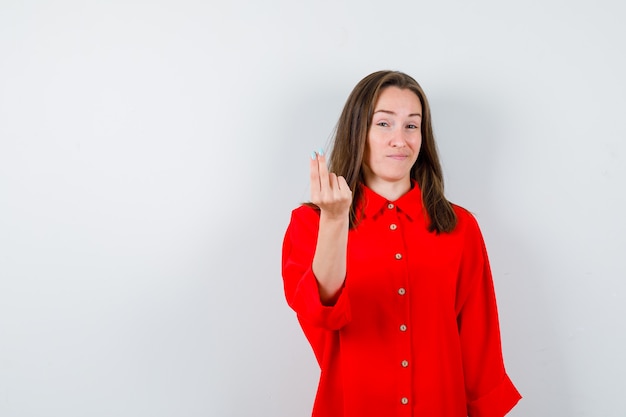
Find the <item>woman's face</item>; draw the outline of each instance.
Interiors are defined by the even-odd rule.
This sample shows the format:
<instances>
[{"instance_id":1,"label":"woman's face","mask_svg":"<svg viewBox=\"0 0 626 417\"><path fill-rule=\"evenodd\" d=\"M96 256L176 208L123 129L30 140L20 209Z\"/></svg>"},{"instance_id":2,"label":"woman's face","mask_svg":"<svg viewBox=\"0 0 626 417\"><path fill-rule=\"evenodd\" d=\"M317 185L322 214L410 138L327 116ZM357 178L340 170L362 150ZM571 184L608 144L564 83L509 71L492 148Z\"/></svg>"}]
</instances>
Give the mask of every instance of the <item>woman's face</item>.
<instances>
[{"instance_id":1,"label":"woman's face","mask_svg":"<svg viewBox=\"0 0 626 417\"><path fill-rule=\"evenodd\" d=\"M419 98L413 91L392 86L383 90L375 106L366 146L364 158L364 178L367 186L374 189L378 186L386 187L394 183L401 186L410 186L410 172L417 158L421 144L421 133L422 107Z\"/></svg>"}]
</instances>

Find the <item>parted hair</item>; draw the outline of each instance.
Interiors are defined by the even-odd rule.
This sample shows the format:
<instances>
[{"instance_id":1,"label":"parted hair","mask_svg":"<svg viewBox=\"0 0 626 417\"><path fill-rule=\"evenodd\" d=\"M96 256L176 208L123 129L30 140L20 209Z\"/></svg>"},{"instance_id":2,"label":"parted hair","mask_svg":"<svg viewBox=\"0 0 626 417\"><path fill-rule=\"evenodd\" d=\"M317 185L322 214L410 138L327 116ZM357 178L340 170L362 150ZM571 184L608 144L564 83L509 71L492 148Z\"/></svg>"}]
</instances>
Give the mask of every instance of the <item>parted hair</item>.
<instances>
[{"instance_id":1,"label":"parted hair","mask_svg":"<svg viewBox=\"0 0 626 417\"><path fill-rule=\"evenodd\" d=\"M418 97L422 106L422 119L421 128L422 142L418 157L411 171L411 178L415 180L421 189L423 203L429 222L429 231L438 233L451 231L456 227L457 219L451 203L445 198L443 175L432 128L430 108L425 93L417 81L408 75L397 71L378 71L367 76L358 83L349 95L337 124L329 161L329 171L345 178L353 194L350 212L350 228L357 227L359 215L355 210L362 196L361 184L364 184L363 167L363 160L375 106L381 93L385 88L393 86L413 91Z\"/></svg>"}]
</instances>

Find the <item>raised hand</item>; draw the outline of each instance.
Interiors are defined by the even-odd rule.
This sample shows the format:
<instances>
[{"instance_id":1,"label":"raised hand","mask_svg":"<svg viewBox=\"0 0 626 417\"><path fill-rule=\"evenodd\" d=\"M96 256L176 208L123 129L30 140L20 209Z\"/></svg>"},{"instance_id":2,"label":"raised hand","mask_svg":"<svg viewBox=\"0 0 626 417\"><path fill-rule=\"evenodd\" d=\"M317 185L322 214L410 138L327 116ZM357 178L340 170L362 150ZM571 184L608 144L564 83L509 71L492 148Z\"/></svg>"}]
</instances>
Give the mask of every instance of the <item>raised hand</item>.
<instances>
[{"instance_id":1,"label":"raised hand","mask_svg":"<svg viewBox=\"0 0 626 417\"><path fill-rule=\"evenodd\" d=\"M334 173L328 171L325 155L321 152L317 153L313 153L310 163L310 178L311 202L319 207L323 215L330 219L340 219L347 218L352 200L352 193L344 177L338 176Z\"/></svg>"},{"instance_id":2,"label":"raised hand","mask_svg":"<svg viewBox=\"0 0 626 417\"><path fill-rule=\"evenodd\" d=\"M317 205L320 209L320 219L316 249L312 264L312 269L317 281L321 302L326 305L333 305L339 295L346 275L348 233L349 229L349 212L352 199L352 193L344 177L328 172L325 155L321 152L313 154L310 164L311 202Z\"/></svg>"}]
</instances>

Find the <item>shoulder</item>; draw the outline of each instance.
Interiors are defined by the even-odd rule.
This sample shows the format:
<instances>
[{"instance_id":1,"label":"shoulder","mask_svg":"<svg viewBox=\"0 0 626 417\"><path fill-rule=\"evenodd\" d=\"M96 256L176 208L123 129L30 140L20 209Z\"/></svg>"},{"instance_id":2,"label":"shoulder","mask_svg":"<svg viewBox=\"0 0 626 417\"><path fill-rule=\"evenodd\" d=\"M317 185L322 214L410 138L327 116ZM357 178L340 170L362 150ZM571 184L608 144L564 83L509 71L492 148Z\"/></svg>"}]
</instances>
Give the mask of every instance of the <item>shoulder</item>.
<instances>
[{"instance_id":1,"label":"shoulder","mask_svg":"<svg viewBox=\"0 0 626 417\"><path fill-rule=\"evenodd\" d=\"M316 232L319 226L320 211L313 206L306 204L302 204L302 205L292 210L290 223L289 224L289 231L298 233L301 232Z\"/></svg>"},{"instance_id":2,"label":"shoulder","mask_svg":"<svg viewBox=\"0 0 626 417\"><path fill-rule=\"evenodd\" d=\"M469 233L476 233L480 234L480 228L478 223L474 215L468 210L456 204L452 204L453 209L457 217L457 225L454 232Z\"/></svg>"},{"instance_id":3,"label":"shoulder","mask_svg":"<svg viewBox=\"0 0 626 417\"><path fill-rule=\"evenodd\" d=\"M472 213L470 211L463 207L453 203L451 203L452 206L455 213L459 218L460 219L473 219L474 217Z\"/></svg>"},{"instance_id":4,"label":"shoulder","mask_svg":"<svg viewBox=\"0 0 626 417\"><path fill-rule=\"evenodd\" d=\"M292 215L291 213L292 221L295 219L302 220L319 220L320 214L320 210L314 206L309 204L303 204L298 207L292 210Z\"/></svg>"}]
</instances>

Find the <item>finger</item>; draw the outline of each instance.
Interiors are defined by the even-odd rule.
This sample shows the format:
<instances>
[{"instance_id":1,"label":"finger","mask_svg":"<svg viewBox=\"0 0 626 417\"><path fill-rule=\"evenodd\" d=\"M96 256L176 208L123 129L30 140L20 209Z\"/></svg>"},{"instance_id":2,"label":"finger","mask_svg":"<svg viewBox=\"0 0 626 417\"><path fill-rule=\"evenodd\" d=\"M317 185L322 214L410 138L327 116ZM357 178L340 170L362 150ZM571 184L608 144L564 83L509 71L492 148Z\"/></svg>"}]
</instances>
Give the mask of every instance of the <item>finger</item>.
<instances>
[{"instance_id":1,"label":"finger","mask_svg":"<svg viewBox=\"0 0 626 417\"><path fill-rule=\"evenodd\" d=\"M311 156L310 165L310 181L311 193L312 197L318 195L320 191L320 178L319 174L318 157L314 151Z\"/></svg>"},{"instance_id":2,"label":"finger","mask_svg":"<svg viewBox=\"0 0 626 417\"><path fill-rule=\"evenodd\" d=\"M329 173L329 183L331 192L335 193L340 191L337 176L335 173Z\"/></svg>"},{"instance_id":3,"label":"finger","mask_svg":"<svg viewBox=\"0 0 626 417\"><path fill-rule=\"evenodd\" d=\"M324 154L320 152L317 159L318 162L319 174L320 190L323 192L328 190L329 184L329 174L326 162L326 158Z\"/></svg>"},{"instance_id":4,"label":"finger","mask_svg":"<svg viewBox=\"0 0 626 417\"><path fill-rule=\"evenodd\" d=\"M338 176L337 178L339 190L346 192L351 193L351 190L347 182L343 176Z\"/></svg>"}]
</instances>

